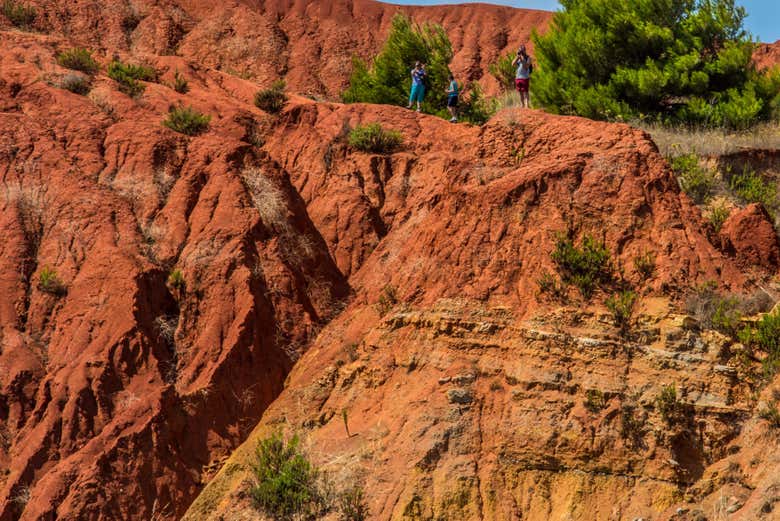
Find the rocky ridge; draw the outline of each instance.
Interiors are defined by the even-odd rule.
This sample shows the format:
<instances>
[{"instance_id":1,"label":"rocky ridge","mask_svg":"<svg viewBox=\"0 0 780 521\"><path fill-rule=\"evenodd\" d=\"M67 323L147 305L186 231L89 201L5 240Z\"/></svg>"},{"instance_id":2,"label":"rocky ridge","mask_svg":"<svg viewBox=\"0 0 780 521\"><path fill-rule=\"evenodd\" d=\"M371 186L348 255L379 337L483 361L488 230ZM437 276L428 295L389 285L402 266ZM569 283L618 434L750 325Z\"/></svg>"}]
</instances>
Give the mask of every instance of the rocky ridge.
<instances>
[{"instance_id":1,"label":"rocky ridge","mask_svg":"<svg viewBox=\"0 0 780 521\"><path fill-rule=\"evenodd\" d=\"M488 5L435 6L423 7L399 6L368 0L322 2L314 0L232 1L220 3L217 9L212 2L172 0L118 1L99 3L83 0L65 3L48 0L37 0L29 3L38 8L37 29L67 36L72 43L91 48L107 57L130 54L137 58L157 56L179 56L204 69L216 69L266 86L281 77L285 79L292 90L305 95L336 100L347 86L354 56L369 60L384 43L395 13L405 13L418 23L439 23L448 30L454 53L452 69L461 82L479 80L488 93L497 93L501 87L486 69L499 56L516 49L519 44L529 42L532 30L545 28L551 16L549 12Z\"/></svg>"}]
</instances>

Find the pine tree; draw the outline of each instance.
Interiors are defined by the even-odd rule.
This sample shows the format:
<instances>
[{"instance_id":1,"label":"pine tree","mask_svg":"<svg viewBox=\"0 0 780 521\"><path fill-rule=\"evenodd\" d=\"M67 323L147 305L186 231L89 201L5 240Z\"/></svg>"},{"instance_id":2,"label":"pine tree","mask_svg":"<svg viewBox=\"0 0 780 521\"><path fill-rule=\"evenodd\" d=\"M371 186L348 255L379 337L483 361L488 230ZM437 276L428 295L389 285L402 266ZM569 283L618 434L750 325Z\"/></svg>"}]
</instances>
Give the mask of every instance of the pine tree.
<instances>
[{"instance_id":1,"label":"pine tree","mask_svg":"<svg viewBox=\"0 0 780 521\"><path fill-rule=\"evenodd\" d=\"M425 63L428 76L428 82L423 109L427 112L436 112L445 106L448 69L448 65L453 56L451 42L441 25L433 24L416 25L404 14L397 14L393 19L390 33L382 50L375 58L370 66L358 58L353 59L353 70L349 88L343 93L343 100L348 103L355 102L401 105L407 104L411 82L410 72L417 60Z\"/></svg>"},{"instance_id":2,"label":"pine tree","mask_svg":"<svg viewBox=\"0 0 780 521\"><path fill-rule=\"evenodd\" d=\"M534 34L535 52L539 66L533 80L534 98L552 112L577 115L598 119L637 119L648 118L664 122L744 128L758 121L776 117L780 108L780 71L762 72L757 70L751 59L755 46L743 27L746 11L730 0L561 0L563 10L555 14L550 30L544 35Z\"/></svg>"}]
</instances>

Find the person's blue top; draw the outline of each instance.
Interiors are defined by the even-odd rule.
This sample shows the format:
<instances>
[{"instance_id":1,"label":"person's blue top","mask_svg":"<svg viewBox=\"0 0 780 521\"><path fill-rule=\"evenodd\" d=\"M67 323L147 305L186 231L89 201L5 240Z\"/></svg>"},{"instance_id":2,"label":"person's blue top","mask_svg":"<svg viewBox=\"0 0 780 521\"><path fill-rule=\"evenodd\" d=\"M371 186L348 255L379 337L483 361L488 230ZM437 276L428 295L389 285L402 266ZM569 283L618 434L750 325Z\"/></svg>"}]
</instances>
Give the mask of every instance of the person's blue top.
<instances>
[{"instance_id":1,"label":"person's blue top","mask_svg":"<svg viewBox=\"0 0 780 521\"><path fill-rule=\"evenodd\" d=\"M448 95L452 97L457 96L458 96L458 87L457 82L454 80L450 82Z\"/></svg>"},{"instance_id":2,"label":"person's blue top","mask_svg":"<svg viewBox=\"0 0 780 521\"><path fill-rule=\"evenodd\" d=\"M412 70L412 76L413 84L414 86L423 85L423 79L425 75L425 71L421 69L419 70L418 71L416 68Z\"/></svg>"}]
</instances>

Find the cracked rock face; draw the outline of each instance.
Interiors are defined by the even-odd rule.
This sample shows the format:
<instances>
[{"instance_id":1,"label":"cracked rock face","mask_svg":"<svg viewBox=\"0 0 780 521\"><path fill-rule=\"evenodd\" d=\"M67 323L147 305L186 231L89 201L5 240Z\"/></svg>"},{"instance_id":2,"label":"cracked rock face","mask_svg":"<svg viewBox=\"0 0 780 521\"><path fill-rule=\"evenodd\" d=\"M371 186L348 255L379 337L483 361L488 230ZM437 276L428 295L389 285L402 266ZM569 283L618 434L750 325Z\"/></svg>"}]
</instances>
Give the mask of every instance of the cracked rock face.
<instances>
[{"instance_id":1,"label":"cracked rock face","mask_svg":"<svg viewBox=\"0 0 780 521\"><path fill-rule=\"evenodd\" d=\"M672 519L684 505L693 515L708 510L726 485L734 513L752 504L743 514L754 516L776 485L776 462L764 457L759 464L741 444L768 437L766 428L751 421L751 385L720 366L719 346L695 332L702 349L686 349L667 336L680 319L656 301L651 315L640 315L661 333L652 342L622 340L594 314L563 307L525 320L474 300L441 300L431 308L391 312L381 321L372 309L356 309L331 324L291 373L289 384L249 438L190 508L184 519L252 519L256 514L246 498L247 468L258 440L277 430L303 435L309 455L338 485L360 483L366 490L372 519L407 519L412 511L422 519L543 519L567 515L574 519ZM658 398L668 385L675 384L678 401L663 413ZM348 409L351 435L346 434L336 411ZM327 363L328 380L312 382L310 376ZM344 345L358 344L356 356L350 357ZM462 373L474 376L467 382L455 382ZM681 502L682 492L691 491L691 502ZM493 324L489 333L476 324Z\"/></svg>"}]
</instances>

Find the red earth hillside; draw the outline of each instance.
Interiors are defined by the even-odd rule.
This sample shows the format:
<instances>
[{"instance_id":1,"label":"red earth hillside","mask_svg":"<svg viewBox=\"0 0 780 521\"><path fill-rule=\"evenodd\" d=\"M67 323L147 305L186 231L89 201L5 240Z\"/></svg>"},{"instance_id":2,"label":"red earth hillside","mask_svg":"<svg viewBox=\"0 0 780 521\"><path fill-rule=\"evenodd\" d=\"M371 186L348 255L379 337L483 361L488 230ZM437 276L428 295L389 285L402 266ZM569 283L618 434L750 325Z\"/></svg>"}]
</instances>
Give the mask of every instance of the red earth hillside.
<instances>
[{"instance_id":1,"label":"red earth hillside","mask_svg":"<svg viewBox=\"0 0 780 521\"><path fill-rule=\"evenodd\" d=\"M357 297L320 334L291 372L286 386L247 441L235 452L188 510L185 521L261 519L248 499L249 469L257 442L274 431L300 435L311 458L341 487L357 483L364 487L372 519L571 519L575 520L702 519L675 516L678 508L687 513L711 509L712 497L727 493L748 519L756 519L778 484L777 458L755 459L755 440L769 436L766 426L752 418L754 395L747 375L729 361L731 345L721 334L701 331L695 318L677 314L667 297L712 280L738 291L747 288L745 275L709 242L704 222L645 133L629 127L527 111L503 111L482 128L454 126L397 108L307 103L288 107L263 146L289 173L341 271L348 275ZM633 337L622 338L602 306L604 293L588 303L570 291L559 304L538 293L541 274L555 271L550 257L558 232L603 237L630 284L646 296ZM407 145L392 155L358 153L344 146L343 128L374 121L403 132ZM673 384L680 394L680 418L671 422L654 405L664 386ZM747 267L761 246L739 237L729 249ZM632 262L645 251L655 254L655 272L647 281ZM744 221L748 230L764 231L768 221L760 214ZM679 498L689 489L694 491L687 507Z\"/></svg>"},{"instance_id":2,"label":"red earth hillside","mask_svg":"<svg viewBox=\"0 0 780 521\"><path fill-rule=\"evenodd\" d=\"M595 497L603 506L611 490L646 498L702 476L704 467L719 459L751 414L745 386L688 332L646 325L636 364L604 313L570 295L574 306L563 312L537 293L540 274L555 269L549 255L559 231L603 238L628 281L667 304L690 286L717 279L725 289L745 290L774 267L749 265L767 249L749 233L731 234L728 249L715 239L646 134L630 127L521 111L502 112L483 127L455 124L395 107L318 102L295 94L280 115L266 114L252 103L259 87L284 74L295 91L335 96L344 85L352 52L369 55L377 49L397 7L369 2L234 2L215 8L208 2L38 2L37 32L20 31L0 20L0 345L0 521L179 519L260 421L259 433L289 412L290 424L310 430L313 440L327 440L331 408L354 405L350 382L333 394L334 383L348 379L365 387L356 426L381 432L404 421L429 433L375 439L387 456L394 473L370 485L372 508L388 517L430 478L461 470L475 509L481 456L490 462L483 469L516 471L525 465L541 474L482 483L501 491L558 479L557 472L627 475L650 480L652 486L632 488L608 481ZM605 388L610 399L624 396L627 385L642 385L646 404L669 369L685 385L702 421L702 443L675 432L673 447L652 444L638 455L623 447L616 457L602 457L614 428L616 400L599 426L569 405L588 388ZM461 73L479 77L487 63L548 18L546 13L477 6L407 9L417 18L439 21L449 28ZM57 65L56 54L77 44L95 48L103 69L111 57L149 64L161 76L133 99L101 71L91 79L87 96L60 87L85 76ZM366 154L347 145L348 128L373 121L402 132L405 145L390 154ZM464 400L476 378L483 394L487 367L515 387L478 416L451 410L449 399ZM211 117L207 131L190 137L162 125L172 107L190 107ZM385 318L373 307L388 286L396 287L399 308ZM647 282L633 268L633 259L649 250L655 254L656 270ZM363 448L332 440L321 449L354 460ZM354 375L330 369L355 344ZM772 484L770 466L764 466L750 486L761 491ZM484 437L495 452L473 446L483 423L497 426ZM743 221L766 235L765 215L755 212ZM503 495L496 516L512 509L524 500ZM452 413L448 434L426 425ZM172 89L176 71L189 82L186 94ZM519 420L513 404L542 411ZM664 460L680 454L680 470L669 469ZM440 378L458 387L431 392ZM564 419L583 431L553 429ZM420 482L410 482L408 468L420 468ZM382 459L372 459L364 469L381 468ZM673 347L655 345L669 333ZM419 397L436 396L430 410ZM439 442L452 439L450 456ZM586 353L575 364L572 349Z\"/></svg>"},{"instance_id":3,"label":"red earth hillside","mask_svg":"<svg viewBox=\"0 0 780 521\"><path fill-rule=\"evenodd\" d=\"M760 44L754 54L754 60L759 68L763 68L772 67L780 65L780 39L776 42L772 43Z\"/></svg>"},{"instance_id":4,"label":"red earth hillside","mask_svg":"<svg viewBox=\"0 0 780 521\"><path fill-rule=\"evenodd\" d=\"M486 70L499 55L515 49L521 43L528 43L532 29L544 29L551 16L549 12L480 4L420 7L397 6L370 0L339 0L324 2L313 0L233 1L216 4L203 0L176 0L121 2L97 2L77 0L66 3L34 0L29 4L39 6L40 19L36 23L40 29L68 35L74 42L110 56L114 53L131 53L135 55L179 55L205 68L213 68L267 85L280 77L285 78L293 91L337 100L347 85L354 55L368 60L377 53L384 41L394 15L399 12L408 14L417 22L441 23L449 33L455 55L451 67L461 81L480 80L489 93L499 91L499 84Z\"/></svg>"}]
</instances>

